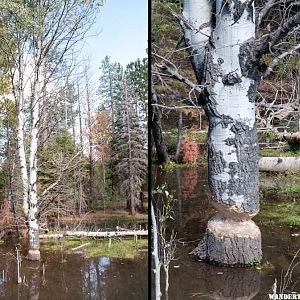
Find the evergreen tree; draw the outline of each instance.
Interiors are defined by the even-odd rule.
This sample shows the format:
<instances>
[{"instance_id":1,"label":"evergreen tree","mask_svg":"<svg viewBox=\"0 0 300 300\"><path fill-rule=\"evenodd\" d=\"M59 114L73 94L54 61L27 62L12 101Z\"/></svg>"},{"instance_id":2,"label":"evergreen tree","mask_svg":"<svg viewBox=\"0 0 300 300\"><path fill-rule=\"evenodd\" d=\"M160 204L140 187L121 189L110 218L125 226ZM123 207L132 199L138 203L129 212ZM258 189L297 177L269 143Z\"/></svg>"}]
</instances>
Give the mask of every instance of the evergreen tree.
<instances>
[{"instance_id":1,"label":"evergreen tree","mask_svg":"<svg viewBox=\"0 0 300 300\"><path fill-rule=\"evenodd\" d=\"M120 91L122 88L121 84L122 80L123 70L122 66L116 62L112 63L109 56L106 56L102 62L100 69L102 73L100 79L99 94L103 102L106 109L110 111L111 121L114 125L115 119L116 103L119 97Z\"/></svg>"},{"instance_id":2,"label":"evergreen tree","mask_svg":"<svg viewBox=\"0 0 300 300\"><path fill-rule=\"evenodd\" d=\"M129 79L129 83L132 89L137 97L136 106L135 108L141 122L142 122L146 125L148 117L148 58L141 59L143 60L138 59L135 61L127 65L125 72L126 75Z\"/></svg>"},{"instance_id":3,"label":"evergreen tree","mask_svg":"<svg viewBox=\"0 0 300 300\"><path fill-rule=\"evenodd\" d=\"M131 81L124 75L123 84L123 90L122 105L118 109L118 124L116 134L117 139L118 163L116 167L120 180L120 188L125 191L127 199L127 207L133 215L136 212L144 179L146 175L147 165L147 157L145 136L141 127L136 110L134 108L136 105L138 97L131 85L127 83Z\"/></svg>"}]
</instances>

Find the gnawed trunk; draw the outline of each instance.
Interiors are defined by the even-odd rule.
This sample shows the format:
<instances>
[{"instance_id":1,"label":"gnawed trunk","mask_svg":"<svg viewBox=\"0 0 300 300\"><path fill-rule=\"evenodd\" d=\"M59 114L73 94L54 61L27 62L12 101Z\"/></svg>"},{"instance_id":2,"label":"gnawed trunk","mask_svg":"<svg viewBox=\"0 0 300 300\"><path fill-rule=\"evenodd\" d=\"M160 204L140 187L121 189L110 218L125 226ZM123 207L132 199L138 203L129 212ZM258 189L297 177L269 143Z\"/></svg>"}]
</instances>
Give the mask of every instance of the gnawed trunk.
<instances>
[{"instance_id":1,"label":"gnawed trunk","mask_svg":"<svg viewBox=\"0 0 300 300\"><path fill-rule=\"evenodd\" d=\"M300 172L300 157L261 157L259 161L259 169L260 171L279 172Z\"/></svg>"},{"instance_id":2,"label":"gnawed trunk","mask_svg":"<svg viewBox=\"0 0 300 300\"><path fill-rule=\"evenodd\" d=\"M227 218L220 215L216 215L209 220L204 238L203 239L198 246L191 254L195 255L200 259L213 263L217 263L218 265L231 266L250 266L260 258L262 254L261 251L261 234L259 229L252 220L244 221Z\"/></svg>"},{"instance_id":3,"label":"gnawed trunk","mask_svg":"<svg viewBox=\"0 0 300 300\"><path fill-rule=\"evenodd\" d=\"M207 231L204 238L193 253L202 259L217 264L234 266L245 266L261 259L261 235L259 229L250 219L259 212L259 191L258 146L255 121L255 93L260 77L248 72L245 63L246 59L242 44L255 36L254 11L254 5L246 5L246 1L231 1L227 2L216 0L215 25L210 42L206 44L205 67L205 103L204 108L209 120L208 155L208 175L209 185L212 195L212 205L218 210L218 214L209 221Z\"/></svg>"}]
</instances>

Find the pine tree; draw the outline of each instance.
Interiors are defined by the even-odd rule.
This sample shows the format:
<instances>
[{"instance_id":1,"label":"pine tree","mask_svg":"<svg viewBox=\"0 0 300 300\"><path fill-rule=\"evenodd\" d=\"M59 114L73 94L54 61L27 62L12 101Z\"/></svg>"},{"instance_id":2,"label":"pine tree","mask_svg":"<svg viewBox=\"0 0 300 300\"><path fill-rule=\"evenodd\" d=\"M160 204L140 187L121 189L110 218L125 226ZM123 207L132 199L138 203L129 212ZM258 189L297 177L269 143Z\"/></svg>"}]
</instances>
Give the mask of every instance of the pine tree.
<instances>
[{"instance_id":1,"label":"pine tree","mask_svg":"<svg viewBox=\"0 0 300 300\"><path fill-rule=\"evenodd\" d=\"M117 139L118 163L116 167L120 180L120 188L125 191L127 198L127 207L133 215L137 209L144 178L146 177L147 163L146 142L144 138L145 136L141 127L137 113L135 109L138 97L128 79L124 75L123 84L123 90L122 105L118 109L118 118L117 125L118 130L115 131Z\"/></svg>"},{"instance_id":2,"label":"pine tree","mask_svg":"<svg viewBox=\"0 0 300 300\"><path fill-rule=\"evenodd\" d=\"M115 120L116 108L116 103L118 99L120 91L122 88L121 84L122 80L123 69L120 63L116 62L112 63L109 56L107 56L102 60L100 69L102 73L100 79L99 94L103 102L106 109L110 111L110 115L112 124L114 124Z\"/></svg>"},{"instance_id":3,"label":"pine tree","mask_svg":"<svg viewBox=\"0 0 300 300\"><path fill-rule=\"evenodd\" d=\"M125 72L126 76L130 79L130 83L131 87L138 98L136 102L136 111L140 121L147 125L148 113L148 58L141 59L143 60L138 59L135 61L127 65Z\"/></svg>"}]
</instances>

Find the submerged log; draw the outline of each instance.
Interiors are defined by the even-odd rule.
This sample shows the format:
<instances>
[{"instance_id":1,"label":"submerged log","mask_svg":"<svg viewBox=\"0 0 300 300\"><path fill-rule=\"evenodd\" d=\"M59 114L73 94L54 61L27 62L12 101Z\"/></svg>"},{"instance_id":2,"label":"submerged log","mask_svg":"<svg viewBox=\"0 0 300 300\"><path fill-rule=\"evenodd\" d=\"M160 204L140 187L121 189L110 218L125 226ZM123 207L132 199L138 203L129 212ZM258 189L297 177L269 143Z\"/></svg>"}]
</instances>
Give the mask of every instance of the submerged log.
<instances>
[{"instance_id":1,"label":"submerged log","mask_svg":"<svg viewBox=\"0 0 300 300\"><path fill-rule=\"evenodd\" d=\"M288 171L295 172L299 172L300 170L300 157L261 157L259 161L259 169L260 171L279 172L284 172Z\"/></svg>"},{"instance_id":2,"label":"submerged log","mask_svg":"<svg viewBox=\"0 0 300 300\"><path fill-rule=\"evenodd\" d=\"M54 234L43 234L39 235L40 239L51 238L75 237L112 237L133 236L147 236L149 231L145 230L136 230L138 231L129 230L127 231L108 231L104 232L98 231L100 232L84 231L66 231L62 233Z\"/></svg>"}]
</instances>

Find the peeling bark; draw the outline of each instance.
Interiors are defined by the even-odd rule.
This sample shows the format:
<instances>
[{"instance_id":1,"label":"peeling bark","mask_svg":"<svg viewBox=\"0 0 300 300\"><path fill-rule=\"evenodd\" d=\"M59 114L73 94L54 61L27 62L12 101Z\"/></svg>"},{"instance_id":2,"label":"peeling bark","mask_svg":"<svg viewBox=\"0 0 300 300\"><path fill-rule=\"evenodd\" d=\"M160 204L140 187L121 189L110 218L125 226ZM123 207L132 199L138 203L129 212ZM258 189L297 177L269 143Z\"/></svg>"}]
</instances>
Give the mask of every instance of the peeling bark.
<instances>
[{"instance_id":1,"label":"peeling bark","mask_svg":"<svg viewBox=\"0 0 300 300\"><path fill-rule=\"evenodd\" d=\"M218 210L218 214L209 221L205 236L193 254L204 260L214 264L236 266L247 266L261 259L261 237L259 229L250 219L259 212L259 203L258 144L255 121L255 95L261 76L258 70L249 70L249 62L250 42L255 39L254 8L253 1L241 0L224 1L216 0L216 23L209 42L206 48L204 76L205 80L204 108L209 120L208 155L208 175L209 185L212 195L212 205Z\"/></svg>"},{"instance_id":2,"label":"peeling bark","mask_svg":"<svg viewBox=\"0 0 300 300\"><path fill-rule=\"evenodd\" d=\"M29 245L28 260L40 260L39 243L39 238L38 229L39 231L37 212L37 202L38 198L37 193L37 158L38 138L39 110L39 101L38 103L39 87L40 85L39 80L38 71L36 71L35 78L33 83L32 100L32 110L31 133L30 137L31 139L30 144L29 167L29 208L27 220L28 220L28 231Z\"/></svg>"}]
</instances>

